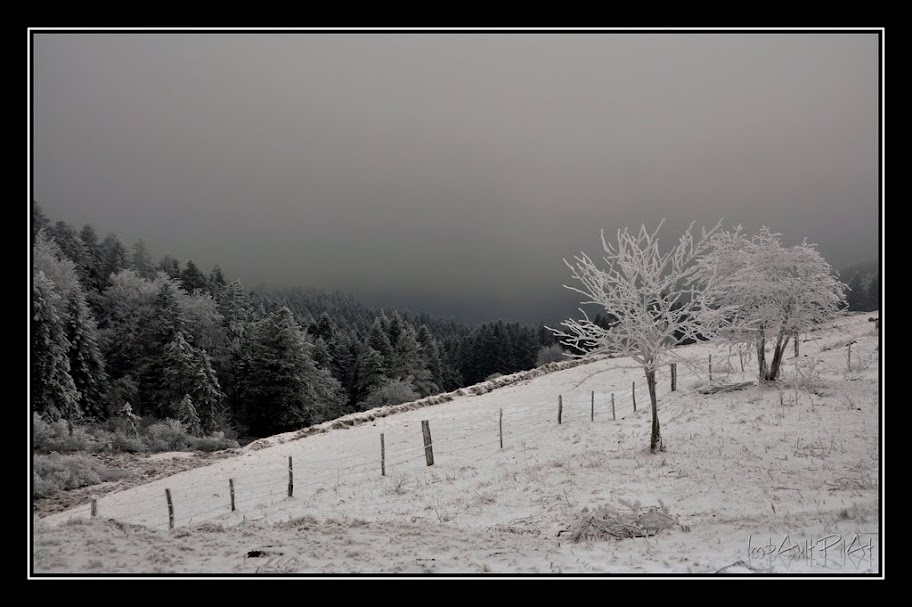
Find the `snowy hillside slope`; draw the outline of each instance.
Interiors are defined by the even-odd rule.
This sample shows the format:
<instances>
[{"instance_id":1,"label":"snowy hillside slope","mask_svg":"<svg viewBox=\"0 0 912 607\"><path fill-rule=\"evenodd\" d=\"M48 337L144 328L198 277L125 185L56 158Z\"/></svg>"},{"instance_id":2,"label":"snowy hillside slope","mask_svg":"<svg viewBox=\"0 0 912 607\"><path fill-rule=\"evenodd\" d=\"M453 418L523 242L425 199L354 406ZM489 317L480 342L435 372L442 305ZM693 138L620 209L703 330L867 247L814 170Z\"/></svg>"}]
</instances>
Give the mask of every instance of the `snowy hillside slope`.
<instances>
[{"instance_id":1,"label":"snowy hillside slope","mask_svg":"<svg viewBox=\"0 0 912 607\"><path fill-rule=\"evenodd\" d=\"M710 343L678 348L678 391L670 392L667 365L659 374L659 408L666 453L649 454L650 413L643 372L624 359L606 359L529 379L506 387L299 438L287 434L254 444L242 455L99 498L97 519L89 520L89 504L35 521L34 572L91 572L486 573L598 573L756 571L797 572L878 571L879 341L869 314L845 316L819 330L803 336L798 360L789 349L782 386L757 386L754 360L741 372L737 353ZM677 519L677 526L651 537L572 544L565 534L588 510L637 502L662 508ZM804 553L782 550L782 540L802 546L831 534L856 542L850 550ZM694 389L707 381L707 357L712 353L714 381L755 381L743 391L704 395ZM420 421L429 420L435 463L426 467ZM165 489L171 489L176 529L169 531ZM294 496L287 498L288 458L293 460ZM385 435L386 476L380 475L380 433ZM229 479L234 479L237 511L229 512ZM503 409L503 449L499 449L498 416ZM631 383L637 383L637 412L632 410ZM557 425L558 396L563 400L563 424ZM595 393L595 421L590 421L591 392ZM610 394L614 393L617 421L612 420ZM851 341L852 367L846 364Z\"/></svg>"}]
</instances>

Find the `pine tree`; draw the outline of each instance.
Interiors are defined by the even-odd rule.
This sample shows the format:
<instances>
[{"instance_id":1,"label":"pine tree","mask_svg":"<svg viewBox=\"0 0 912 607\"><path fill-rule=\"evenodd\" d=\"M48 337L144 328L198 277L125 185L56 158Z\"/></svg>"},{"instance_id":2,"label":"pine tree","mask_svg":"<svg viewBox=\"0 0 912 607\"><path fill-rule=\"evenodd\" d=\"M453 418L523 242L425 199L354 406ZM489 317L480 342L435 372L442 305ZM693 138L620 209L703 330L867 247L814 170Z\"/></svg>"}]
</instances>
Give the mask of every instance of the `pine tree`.
<instances>
[{"instance_id":1,"label":"pine tree","mask_svg":"<svg viewBox=\"0 0 912 607\"><path fill-rule=\"evenodd\" d=\"M227 282L225 278L222 270L219 265L215 265L210 273L208 278L209 290L214 294L218 293L227 286Z\"/></svg>"},{"instance_id":2,"label":"pine tree","mask_svg":"<svg viewBox=\"0 0 912 607\"><path fill-rule=\"evenodd\" d=\"M155 277L155 269L145 241L139 238L132 246L132 259L131 268L144 278L151 279Z\"/></svg>"},{"instance_id":3,"label":"pine tree","mask_svg":"<svg viewBox=\"0 0 912 607\"><path fill-rule=\"evenodd\" d=\"M139 277L133 270L127 270L111 276L110 284L97 300L99 345L104 357L107 371L114 385L124 378L129 376L132 394L129 398L138 414L144 414L143 402L152 402L152 398L144 398L143 390L146 386L142 380L155 356L161 355L161 351L153 349L152 333L159 320L155 304L157 284Z\"/></svg>"},{"instance_id":4,"label":"pine tree","mask_svg":"<svg viewBox=\"0 0 912 607\"><path fill-rule=\"evenodd\" d=\"M178 300L182 293L174 281L161 275L153 283L155 290L150 306L144 306L144 313L151 313L138 328L136 348L141 352L139 362L133 369L139 388L139 395L143 409L149 407L155 410L172 412L184 390L175 393L164 388L162 381L167 366L166 353L167 347L175 338L178 332L184 332L184 324ZM183 333L182 338L186 339L187 334ZM192 391L191 396L196 397Z\"/></svg>"},{"instance_id":5,"label":"pine tree","mask_svg":"<svg viewBox=\"0 0 912 607\"><path fill-rule=\"evenodd\" d=\"M358 354L355 365L354 402L359 403L365 401L369 395L388 381L382 355L369 345L363 345Z\"/></svg>"},{"instance_id":6,"label":"pine tree","mask_svg":"<svg viewBox=\"0 0 912 607\"><path fill-rule=\"evenodd\" d=\"M331 369L333 375L347 392L349 405L355 405L355 388L354 384L355 374L355 365L359 351L356 338L346 334L337 334L334 341L330 346L331 354Z\"/></svg>"},{"instance_id":7,"label":"pine tree","mask_svg":"<svg viewBox=\"0 0 912 607\"><path fill-rule=\"evenodd\" d=\"M180 278L181 272L180 262L176 259L169 255L164 255L158 264L158 269L174 279Z\"/></svg>"},{"instance_id":8,"label":"pine tree","mask_svg":"<svg viewBox=\"0 0 912 607\"><path fill-rule=\"evenodd\" d=\"M54 286L39 269L33 277L32 325L32 369L31 378L34 410L51 419L67 418L71 419L79 415L77 390L70 373L69 352L70 344L67 338L63 319L58 315L59 297L54 291Z\"/></svg>"},{"instance_id":9,"label":"pine tree","mask_svg":"<svg viewBox=\"0 0 912 607\"><path fill-rule=\"evenodd\" d=\"M105 400L108 379L103 358L98 345L97 326L90 312L84 296L81 292L76 291L70 294L68 304L68 311L66 323L66 333L70 346L68 354L70 365L70 373L78 393L78 405L83 414L99 419L105 418Z\"/></svg>"},{"instance_id":10,"label":"pine tree","mask_svg":"<svg viewBox=\"0 0 912 607\"><path fill-rule=\"evenodd\" d=\"M243 403L250 431L258 436L295 429L328 419L341 412L341 387L327 370L319 369L308 352L309 348L288 307L284 306L257 324L251 333L239 366L237 387L239 400Z\"/></svg>"},{"instance_id":11,"label":"pine tree","mask_svg":"<svg viewBox=\"0 0 912 607\"><path fill-rule=\"evenodd\" d=\"M177 413L179 421L181 421L191 435L196 436L201 436L203 431L200 419L189 395L185 394L181 400L177 408Z\"/></svg>"},{"instance_id":12,"label":"pine tree","mask_svg":"<svg viewBox=\"0 0 912 607\"><path fill-rule=\"evenodd\" d=\"M208 290L209 285L209 281L203 273L197 266L193 260L188 260L186 267L180 274L180 279L183 289L191 294L194 290Z\"/></svg>"},{"instance_id":13,"label":"pine tree","mask_svg":"<svg viewBox=\"0 0 912 607\"><path fill-rule=\"evenodd\" d=\"M74 263L64 255L55 241L48 236L43 229L36 235L32 252L33 272L42 271L47 279L52 283L54 291L60 298L58 302L60 306L57 312L62 318L65 314L66 297L72 292L81 288Z\"/></svg>"},{"instance_id":14,"label":"pine tree","mask_svg":"<svg viewBox=\"0 0 912 607\"><path fill-rule=\"evenodd\" d=\"M180 415L180 403L184 395L189 395L195 404L194 409L203 430L210 432L216 430L215 422L223 395L219 384L206 352L192 347L185 339L183 332L177 331L174 338L167 346L163 357L159 409L162 417Z\"/></svg>"},{"instance_id":15,"label":"pine tree","mask_svg":"<svg viewBox=\"0 0 912 607\"><path fill-rule=\"evenodd\" d=\"M91 225L85 224L81 230L79 236L84 248L83 269L83 278L86 289L89 293L102 291L105 287L105 277L103 274L103 264L102 249L95 230Z\"/></svg>"},{"instance_id":16,"label":"pine tree","mask_svg":"<svg viewBox=\"0 0 912 607\"><path fill-rule=\"evenodd\" d=\"M394 344L394 351L393 364L390 369L390 377L404 379L410 375L414 375L424 369L425 365L419 359L419 348L415 331L412 326L401 320L397 332L397 338Z\"/></svg>"},{"instance_id":17,"label":"pine tree","mask_svg":"<svg viewBox=\"0 0 912 607\"><path fill-rule=\"evenodd\" d=\"M186 341L182 332L178 330L165 348L160 365L160 371L159 386L157 391L158 409L159 417L178 417L178 408L183 395L194 392L196 361L192 346Z\"/></svg>"},{"instance_id":18,"label":"pine tree","mask_svg":"<svg viewBox=\"0 0 912 607\"><path fill-rule=\"evenodd\" d=\"M57 221L54 225L49 228L49 234L57 244L64 256L74 263L78 274L83 276L83 267L85 259L85 251L83 243L75 229L68 224L62 221Z\"/></svg>"},{"instance_id":19,"label":"pine tree","mask_svg":"<svg viewBox=\"0 0 912 607\"><path fill-rule=\"evenodd\" d=\"M426 325L421 325L417 335L417 339L419 346L419 357L424 363L430 374L431 381L437 386L437 392L444 383L442 363L439 345ZM417 386L420 390L422 386Z\"/></svg>"},{"instance_id":20,"label":"pine tree","mask_svg":"<svg viewBox=\"0 0 912 607\"><path fill-rule=\"evenodd\" d=\"M319 368L329 370L331 373L331 354L328 346L324 340L318 337L313 342L311 346L311 356Z\"/></svg>"},{"instance_id":21,"label":"pine tree","mask_svg":"<svg viewBox=\"0 0 912 607\"><path fill-rule=\"evenodd\" d=\"M116 274L128 268L129 266L127 250L116 234L110 233L105 238L101 245L102 265L102 275L106 282L109 281L112 274Z\"/></svg>"},{"instance_id":22,"label":"pine tree","mask_svg":"<svg viewBox=\"0 0 912 607\"><path fill-rule=\"evenodd\" d=\"M32 208L31 227L33 236L37 235L39 231L50 226L50 222L40 205L33 201Z\"/></svg>"},{"instance_id":23,"label":"pine tree","mask_svg":"<svg viewBox=\"0 0 912 607\"><path fill-rule=\"evenodd\" d=\"M202 427L208 433L224 429L219 427L221 404L226 395L221 390L220 385L208 354L205 350L197 350L195 374L195 380L196 389L194 395L197 410L200 416Z\"/></svg>"},{"instance_id":24,"label":"pine tree","mask_svg":"<svg viewBox=\"0 0 912 607\"><path fill-rule=\"evenodd\" d=\"M327 312L323 312L318 321L310 326L308 332L315 338L321 338L328 343L333 341L335 330L334 324Z\"/></svg>"},{"instance_id":25,"label":"pine tree","mask_svg":"<svg viewBox=\"0 0 912 607\"><path fill-rule=\"evenodd\" d=\"M374 323L371 326L367 344L372 348L380 355L385 369L393 366L395 358L393 348L388 335L384 327L383 320L379 317L374 319Z\"/></svg>"}]
</instances>

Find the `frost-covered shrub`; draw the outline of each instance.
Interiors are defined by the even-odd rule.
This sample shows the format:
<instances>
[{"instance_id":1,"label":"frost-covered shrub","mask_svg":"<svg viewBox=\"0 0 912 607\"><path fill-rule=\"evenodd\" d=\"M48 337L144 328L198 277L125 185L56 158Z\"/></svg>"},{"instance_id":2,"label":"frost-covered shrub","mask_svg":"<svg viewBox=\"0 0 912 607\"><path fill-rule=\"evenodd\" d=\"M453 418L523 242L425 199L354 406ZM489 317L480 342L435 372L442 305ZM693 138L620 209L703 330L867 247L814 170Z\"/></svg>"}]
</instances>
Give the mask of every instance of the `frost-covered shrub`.
<instances>
[{"instance_id":1,"label":"frost-covered shrub","mask_svg":"<svg viewBox=\"0 0 912 607\"><path fill-rule=\"evenodd\" d=\"M175 451L180 451L187 450L191 443L191 438L187 433L183 425L180 421L168 418L162 421L151 424L145 431L146 435L145 437L148 450L152 452Z\"/></svg>"},{"instance_id":2,"label":"frost-covered shrub","mask_svg":"<svg viewBox=\"0 0 912 607\"><path fill-rule=\"evenodd\" d=\"M538 351L536 366L541 366L548 363L555 362L559 362L567 359L560 345L556 344L553 344L548 346L544 346Z\"/></svg>"},{"instance_id":3,"label":"frost-covered shrub","mask_svg":"<svg viewBox=\"0 0 912 607\"><path fill-rule=\"evenodd\" d=\"M370 394L361 404L361 408L365 410L383 406L387 406L396 405L416 400L420 397L411 382L404 380L394 379L387 382L382 386Z\"/></svg>"},{"instance_id":4,"label":"frost-covered shrub","mask_svg":"<svg viewBox=\"0 0 912 607\"><path fill-rule=\"evenodd\" d=\"M36 411L33 415L33 448L40 451L49 452L53 451L60 452L84 451L93 450L94 446L94 441L84 427L74 425L72 437L67 422L62 419L47 423Z\"/></svg>"},{"instance_id":5,"label":"frost-covered shrub","mask_svg":"<svg viewBox=\"0 0 912 607\"><path fill-rule=\"evenodd\" d=\"M92 485L107 481L120 479L127 475L125 471L108 467L86 455L34 454L33 463L33 489L35 497L49 497L61 490L68 490Z\"/></svg>"},{"instance_id":6,"label":"frost-covered shrub","mask_svg":"<svg viewBox=\"0 0 912 607\"><path fill-rule=\"evenodd\" d=\"M145 442L141 439L131 434L127 434L120 430L114 432L111 445L113 450L136 453L145 452L147 449Z\"/></svg>"},{"instance_id":7,"label":"frost-covered shrub","mask_svg":"<svg viewBox=\"0 0 912 607\"><path fill-rule=\"evenodd\" d=\"M192 448L200 451L209 452L232 448L239 448L239 443L235 440L225 437L224 433L220 432L216 432L209 436L197 437L192 437Z\"/></svg>"},{"instance_id":8,"label":"frost-covered shrub","mask_svg":"<svg viewBox=\"0 0 912 607\"><path fill-rule=\"evenodd\" d=\"M92 452L107 451L118 451L134 453L199 450L208 452L239 447L237 440L221 431L206 436L196 437L189 435L181 422L172 418L159 421L145 420L140 425L138 437L126 420L116 418L99 425L73 426L73 436L69 436L69 430L65 419L48 423L36 413L33 418L33 449L40 453L66 453L80 451Z\"/></svg>"}]
</instances>

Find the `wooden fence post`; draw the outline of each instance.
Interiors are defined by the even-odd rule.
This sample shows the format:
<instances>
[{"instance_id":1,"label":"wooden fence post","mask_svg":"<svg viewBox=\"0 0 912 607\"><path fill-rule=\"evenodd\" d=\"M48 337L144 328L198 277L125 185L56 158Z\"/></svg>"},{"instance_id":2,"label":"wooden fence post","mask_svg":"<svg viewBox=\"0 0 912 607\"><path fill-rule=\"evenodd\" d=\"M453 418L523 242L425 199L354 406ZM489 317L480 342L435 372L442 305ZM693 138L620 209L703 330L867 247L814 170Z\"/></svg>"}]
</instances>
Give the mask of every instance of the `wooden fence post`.
<instances>
[{"instance_id":1,"label":"wooden fence post","mask_svg":"<svg viewBox=\"0 0 912 607\"><path fill-rule=\"evenodd\" d=\"M614 394L612 391L611 396L612 416L613 421L616 421L615 405L615 401Z\"/></svg>"},{"instance_id":2,"label":"wooden fence post","mask_svg":"<svg viewBox=\"0 0 912 607\"><path fill-rule=\"evenodd\" d=\"M558 419L558 424L562 424L562 395L559 395Z\"/></svg>"},{"instance_id":3,"label":"wooden fence post","mask_svg":"<svg viewBox=\"0 0 912 607\"><path fill-rule=\"evenodd\" d=\"M381 476L385 476L385 440L384 433L380 433L381 467Z\"/></svg>"},{"instance_id":4,"label":"wooden fence post","mask_svg":"<svg viewBox=\"0 0 912 607\"><path fill-rule=\"evenodd\" d=\"M633 411L636 412L636 405L635 384L635 380L632 384L632 393Z\"/></svg>"},{"instance_id":5,"label":"wooden fence post","mask_svg":"<svg viewBox=\"0 0 912 607\"><path fill-rule=\"evenodd\" d=\"M169 525L169 529L174 529L174 514L172 498L170 489L166 488L165 491L168 510Z\"/></svg>"},{"instance_id":6,"label":"wooden fence post","mask_svg":"<svg viewBox=\"0 0 912 607\"><path fill-rule=\"evenodd\" d=\"M293 497L293 473L292 458L290 455L288 458L288 484L287 493L288 497Z\"/></svg>"},{"instance_id":7,"label":"wooden fence post","mask_svg":"<svg viewBox=\"0 0 912 607\"><path fill-rule=\"evenodd\" d=\"M743 354L739 345L739 358L742 374L744 371L744 363Z\"/></svg>"},{"instance_id":8,"label":"wooden fence post","mask_svg":"<svg viewBox=\"0 0 912 607\"><path fill-rule=\"evenodd\" d=\"M503 449L503 428L502 424L503 414L502 407L499 412L499 431L500 445L500 449Z\"/></svg>"},{"instance_id":9,"label":"wooden fence post","mask_svg":"<svg viewBox=\"0 0 912 607\"><path fill-rule=\"evenodd\" d=\"M230 503L231 511L234 512L235 510L235 500L234 481L233 479L229 479Z\"/></svg>"},{"instance_id":10,"label":"wooden fence post","mask_svg":"<svg viewBox=\"0 0 912 607\"><path fill-rule=\"evenodd\" d=\"M592 391L591 394L591 420L589 421L594 421L594 391Z\"/></svg>"},{"instance_id":11,"label":"wooden fence post","mask_svg":"<svg viewBox=\"0 0 912 607\"><path fill-rule=\"evenodd\" d=\"M799 333L797 330L794 335L794 353L795 357L799 357Z\"/></svg>"},{"instance_id":12,"label":"wooden fence post","mask_svg":"<svg viewBox=\"0 0 912 607\"><path fill-rule=\"evenodd\" d=\"M709 380L711 383L712 379L712 356L713 355L709 354L709 360L708 364L709 374Z\"/></svg>"},{"instance_id":13,"label":"wooden fence post","mask_svg":"<svg viewBox=\"0 0 912 607\"><path fill-rule=\"evenodd\" d=\"M676 363L671 363L670 365L671 387L671 391L676 391L677 381L676 367Z\"/></svg>"},{"instance_id":14,"label":"wooden fence post","mask_svg":"<svg viewBox=\"0 0 912 607\"><path fill-rule=\"evenodd\" d=\"M422 430L427 466L431 466L434 464L434 460L431 435L428 420L421 420Z\"/></svg>"},{"instance_id":15,"label":"wooden fence post","mask_svg":"<svg viewBox=\"0 0 912 607\"><path fill-rule=\"evenodd\" d=\"M91 499L91 517L94 518L97 516L97 499L94 495Z\"/></svg>"}]
</instances>

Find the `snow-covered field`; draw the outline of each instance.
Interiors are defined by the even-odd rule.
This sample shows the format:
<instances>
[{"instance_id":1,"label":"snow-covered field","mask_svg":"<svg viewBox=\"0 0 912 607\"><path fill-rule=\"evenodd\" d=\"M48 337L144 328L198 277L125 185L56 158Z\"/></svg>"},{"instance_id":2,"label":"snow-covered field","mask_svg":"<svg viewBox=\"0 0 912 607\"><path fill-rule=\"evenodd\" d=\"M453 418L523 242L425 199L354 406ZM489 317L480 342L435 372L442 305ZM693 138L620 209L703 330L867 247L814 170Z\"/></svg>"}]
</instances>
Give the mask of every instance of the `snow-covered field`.
<instances>
[{"instance_id":1,"label":"snow-covered field","mask_svg":"<svg viewBox=\"0 0 912 607\"><path fill-rule=\"evenodd\" d=\"M659 373L659 411L667 452L649 454L650 412L643 373L624 359L609 359L556 372L483 394L377 419L368 423L263 447L249 446L242 455L99 498L97 519L89 519L89 504L34 521L34 573L479 573L692 573L733 572L879 572L879 347L872 313L846 316L820 330L802 336L799 377L790 345L781 386L757 386L755 360L741 374L737 351L707 343L679 348L678 378L678 391L670 392L667 366ZM663 508L678 524L652 537L572 543L566 533L586 512L607 505L623 509L622 501ZM694 388L707 380L707 357L712 352L714 381L755 381L748 390L701 395ZM429 420L436 463L426 467L420 420ZM169 531L165 489L173 496L175 529ZM386 436L386 476L380 475L380 433ZM287 497L289 455L294 468L294 498ZM229 479L234 479L237 511L229 512ZM503 449L499 449L498 416L503 409ZM563 396L563 424L557 425L558 395ZM633 412L630 391L637 382L637 412ZM595 420L590 422L590 394L595 391ZM847 343L852 341L852 369L847 369ZM610 394L614 392L617 420L612 420Z\"/></svg>"}]
</instances>

